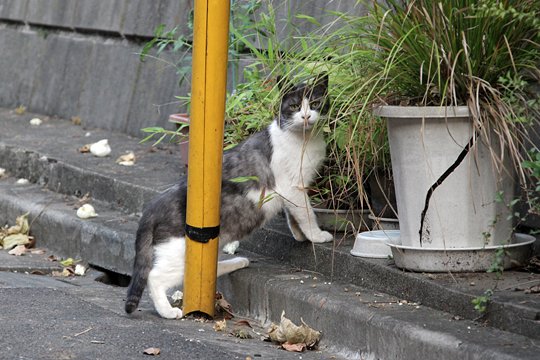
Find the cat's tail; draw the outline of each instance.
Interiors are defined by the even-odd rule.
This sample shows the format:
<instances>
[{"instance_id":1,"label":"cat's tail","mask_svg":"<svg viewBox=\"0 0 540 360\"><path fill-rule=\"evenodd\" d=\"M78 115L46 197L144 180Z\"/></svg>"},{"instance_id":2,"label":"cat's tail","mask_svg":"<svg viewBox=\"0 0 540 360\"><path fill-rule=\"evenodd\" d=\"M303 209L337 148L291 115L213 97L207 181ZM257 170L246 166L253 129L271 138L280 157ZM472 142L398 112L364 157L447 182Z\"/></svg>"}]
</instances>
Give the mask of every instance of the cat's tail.
<instances>
[{"instance_id":1,"label":"cat's tail","mask_svg":"<svg viewBox=\"0 0 540 360\"><path fill-rule=\"evenodd\" d=\"M146 285L149 273L152 267L153 258L152 233L152 227L141 223L137 231L136 242L136 253L131 281L128 288L127 297L125 304L125 311L129 314L136 310Z\"/></svg>"}]
</instances>

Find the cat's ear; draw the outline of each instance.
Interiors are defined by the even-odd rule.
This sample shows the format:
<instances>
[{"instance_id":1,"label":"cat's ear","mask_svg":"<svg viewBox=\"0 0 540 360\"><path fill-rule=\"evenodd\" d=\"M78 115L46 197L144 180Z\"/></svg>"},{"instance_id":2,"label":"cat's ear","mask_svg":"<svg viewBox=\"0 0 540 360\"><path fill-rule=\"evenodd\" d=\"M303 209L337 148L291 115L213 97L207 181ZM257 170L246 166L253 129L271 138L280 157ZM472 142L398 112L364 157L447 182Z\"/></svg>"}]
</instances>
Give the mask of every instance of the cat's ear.
<instances>
[{"instance_id":1,"label":"cat's ear","mask_svg":"<svg viewBox=\"0 0 540 360\"><path fill-rule=\"evenodd\" d=\"M326 91L328 88L329 78L328 73L320 73L315 79L314 86L317 87L321 87L325 89Z\"/></svg>"},{"instance_id":2,"label":"cat's ear","mask_svg":"<svg viewBox=\"0 0 540 360\"><path fill-rule=\"evenodd\" d=\"M276 79L276 83L281 94L285 94L289 92L292 88L292 86L291 84L286 77L279 75L278 75Z\"/></svg>"}]
</instances>

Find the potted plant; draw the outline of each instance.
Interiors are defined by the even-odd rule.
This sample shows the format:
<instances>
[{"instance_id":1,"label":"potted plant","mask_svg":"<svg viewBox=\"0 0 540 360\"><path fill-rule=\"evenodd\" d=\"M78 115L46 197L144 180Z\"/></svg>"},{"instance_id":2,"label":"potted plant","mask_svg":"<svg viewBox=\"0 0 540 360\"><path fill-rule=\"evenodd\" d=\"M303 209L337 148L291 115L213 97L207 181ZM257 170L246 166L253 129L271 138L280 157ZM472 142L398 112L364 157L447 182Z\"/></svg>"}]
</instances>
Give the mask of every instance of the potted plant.
<instances>
[{"instance_id":1,"label":"potted plant","mask_svg":"<svg viewBox=\"0 0 540 360\"><path fill-rule=\"evenodd\" d=\"M531 172L525 165L530 150L538 147L527 134L539 123L539 97L529 86L539 80L540 38L539 2L535 1L475 1L463 0L406 2L390 0L385 6L374 3L367 18L362 19L360 35L365 37L370 51L378 58L380 69L365 105L371 104L379 93L384 92L385 105L376 108L374 114L387 119L391 158L396 190L402 245L392 247L397 266L419 271L449 271L486 270L492 262L490 252L504 246L507 256L505 267L523 260L533 239L523 236L513 236L512 214L514 178L523 184Z\"/></svg>"}]
</instances>

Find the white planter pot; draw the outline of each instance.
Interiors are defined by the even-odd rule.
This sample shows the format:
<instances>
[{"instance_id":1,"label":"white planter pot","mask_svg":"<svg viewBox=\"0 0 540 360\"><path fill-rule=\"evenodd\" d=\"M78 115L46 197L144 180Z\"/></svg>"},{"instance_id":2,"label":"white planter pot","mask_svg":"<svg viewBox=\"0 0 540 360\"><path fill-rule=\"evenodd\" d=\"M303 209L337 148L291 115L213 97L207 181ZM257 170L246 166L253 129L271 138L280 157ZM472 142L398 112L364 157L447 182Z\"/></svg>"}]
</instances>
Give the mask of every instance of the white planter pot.
<instances>
[{"instance_id":1,"label":"white planter pot","mask_svg":"<svg viewBox=\"0 0 540 360\"><path fill-rule=\"evenodd\" d=\"M474 132L467 107L410 107L384 106L376 109L375 114L387 118L388 133L399 217L400 234L402 245L417 248L435 248L439 249L474 248L511 243L512 223L508 218L511 213L507 205L513 197L513 178L494 168L489 147L485 145L487 139L479 138L475 146L464 159L432 193L423 222L421 220L429 190L454 163L469 142ZM496 201L497 193L502 191L503 201Z\"/></svg>"}]
</instances>

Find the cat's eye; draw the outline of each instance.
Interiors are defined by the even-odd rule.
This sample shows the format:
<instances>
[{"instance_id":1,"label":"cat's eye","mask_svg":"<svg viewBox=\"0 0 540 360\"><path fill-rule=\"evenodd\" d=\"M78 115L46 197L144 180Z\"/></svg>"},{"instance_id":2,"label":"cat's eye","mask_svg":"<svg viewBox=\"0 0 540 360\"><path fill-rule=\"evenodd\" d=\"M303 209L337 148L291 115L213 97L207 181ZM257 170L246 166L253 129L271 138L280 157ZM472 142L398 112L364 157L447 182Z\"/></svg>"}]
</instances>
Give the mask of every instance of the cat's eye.
<instances>
[{"instance_id":1,"label":"cat's eye","mask_svg":"<svg viewBox=\"0 0 540 360\"><path fill-rule=\"evenodd\" d=\"M289 107L290 110L295 112L300 110L301 106L300 104L290 104Z\"/></svg>"},{"instance_id":2,"label":"cat's eye","mask_svg":"<svg viewBox=\"0 0 540 360\"><path fill-rule=\"evenodd\" d=\"M310 107L314 109L318 109L321 105L321 101L317 100L316 101L312 101L310 104Z\"/></svg>"}]
</instances>

